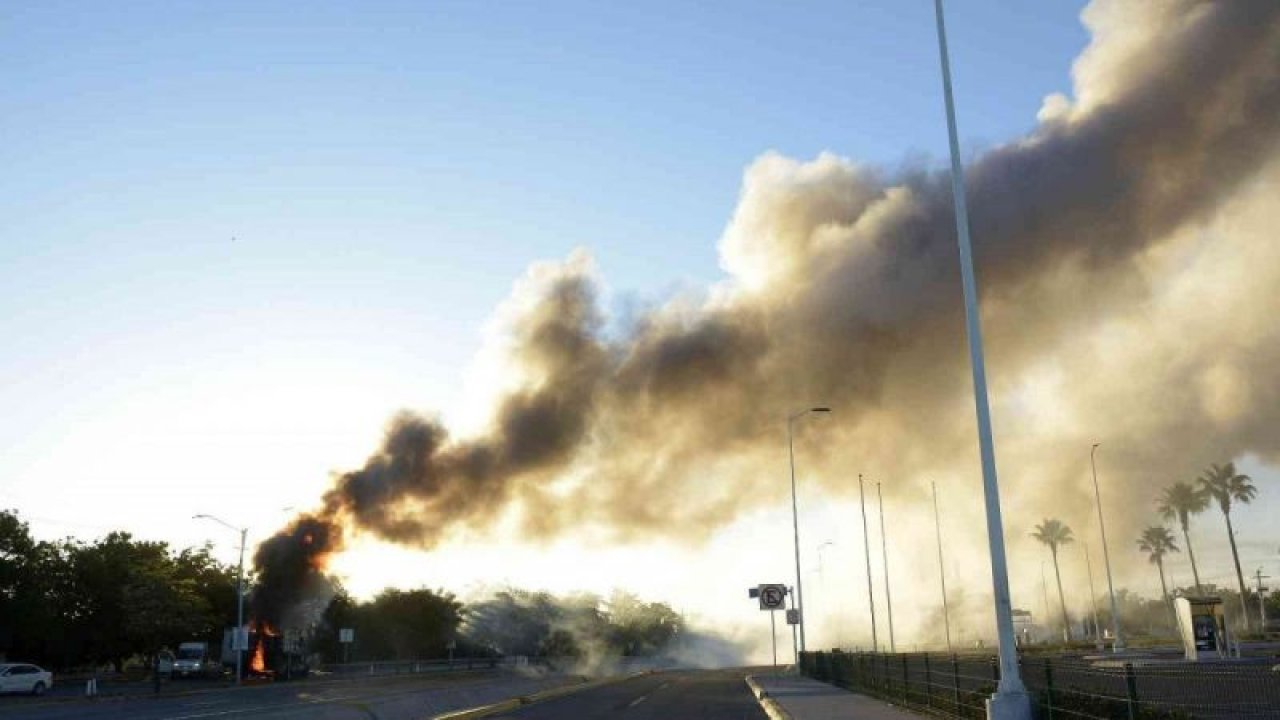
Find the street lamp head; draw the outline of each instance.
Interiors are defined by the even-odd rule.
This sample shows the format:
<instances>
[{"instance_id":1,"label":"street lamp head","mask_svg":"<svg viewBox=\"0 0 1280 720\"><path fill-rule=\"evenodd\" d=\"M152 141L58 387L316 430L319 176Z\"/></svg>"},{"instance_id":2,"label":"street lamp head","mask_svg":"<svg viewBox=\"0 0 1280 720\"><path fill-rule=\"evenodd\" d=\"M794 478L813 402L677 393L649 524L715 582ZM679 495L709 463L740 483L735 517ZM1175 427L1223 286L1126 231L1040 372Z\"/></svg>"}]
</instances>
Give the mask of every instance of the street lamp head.
<instances>
[{"instance_id":1,"label":"street lamp head","mask_svg":"<svg viewBox=\"0 0 1280 720\"><path fill-rule=\"evenodd\" d=\"M831 407L815 407L810 409L811 412L818 412L827 413L831 412Z\"/></svg>"}]
</instances>

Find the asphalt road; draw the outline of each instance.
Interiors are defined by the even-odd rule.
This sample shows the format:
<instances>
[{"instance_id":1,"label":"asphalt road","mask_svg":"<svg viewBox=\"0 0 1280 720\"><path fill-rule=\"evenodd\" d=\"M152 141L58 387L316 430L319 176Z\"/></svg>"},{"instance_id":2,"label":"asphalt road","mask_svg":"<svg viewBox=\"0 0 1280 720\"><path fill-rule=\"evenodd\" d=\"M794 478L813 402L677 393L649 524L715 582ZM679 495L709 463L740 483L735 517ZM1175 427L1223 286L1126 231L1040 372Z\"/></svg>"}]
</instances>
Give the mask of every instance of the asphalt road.
<instances>
[{"instance_id":1,"label":"asphalt road","mask_svg":"<svg viewBox=\"0 0 1280 720\"><path fill-rule=\"evenodd\" d=\"M513 697L533 693L578 681L562 677L526 677L507 671L484 671L452 676L426 675L379 676L272 683L238 688L232 687L169 695L101 698L96 700L17 697L0 698L0 719L46 720L239 720L243 718L274 720L419 720L433 715L497 702Z\"/></svg>"},{"instance_id":2,"label":"asphalt road","mask_svg":"<svg viewBox=\"0 0 1280 720\"><path fill-rule=\"evenodd\" d=\"M539 703L494 717L515 720L590 720L607 718L611 720L669 720L673 718L696 718L700 720L767 720L767 716L753 697L745 683L746 669L737 670L665 671L636 677Z\"/></svg>"}]
</instances>

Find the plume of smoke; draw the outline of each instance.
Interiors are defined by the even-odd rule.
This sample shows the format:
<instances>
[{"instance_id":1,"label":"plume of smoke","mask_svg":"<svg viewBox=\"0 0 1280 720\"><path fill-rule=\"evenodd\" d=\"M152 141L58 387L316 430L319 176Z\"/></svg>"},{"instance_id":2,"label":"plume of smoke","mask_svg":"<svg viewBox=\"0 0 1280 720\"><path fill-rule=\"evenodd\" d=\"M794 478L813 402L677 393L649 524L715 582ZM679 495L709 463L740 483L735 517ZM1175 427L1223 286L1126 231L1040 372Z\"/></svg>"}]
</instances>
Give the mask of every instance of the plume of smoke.
<instances>
[{"instance_id":1,"label":"plume of smoke","mask_svg":"<svg viewBox=\"0 0 1280 720\"><path fill-rule=\"evenodd\" d=\"M336 586L324 571L327 556L342 549L343 536L341 527L326 519L305 514L292 521L290 525L259 545L253 559L258 575L251 602L252 618L277 628L308 626L318 619L328 601L336 591Z\"/></svg>"},{"instance_id":2,"label":"plume of smoke","mask_svg":"<svg viewBox=\"0 0 1280 720\"><path fill-rule=\"evenodd\" d=\"M532 272L513 302L510 353L517 375L495 405L488 432L454 439L438 421L409 413L398 414L366 466L338 477L315 513L298 521L321 524L338 540L344 526L429 549L457 530L483 530L510 512L532 539L588 531L622 542L654 532L700 539L751 507L779 497L780 417L815 400L836 408L819 446L804 435L797 440L831 492L848 492L854 467L904 478L885 490L926 507L927 477L978 492L949 180L929 168L889 173L825 154L803 163L768 152L747 169L739 205L721 239L722 264L730 278L700 302L682 298L650 311L619 337L607 337L591 266L580 258ZM1030 135L981 155L968 169L967 179L991 370L1003 482L1013 518L1051 506L1070 522L1088 522L1087 447L1101 433L1125 440L1107 447L1104 470L1126 533L1146 511L1157 486L1215 460L1250 452L1274 461L1280 454L1273 429L1280 418L1280 334L1269 318L1277 259L1268 234L1280 159L1280 4L1271 0L1135 2L1096 0L1082 15L1095 39L1074 66L1075 98L1050 97ZM1239 257L1252 259L1255 282L1206 285L1201 273L1239 270ZM1177 342L1166 324L1189 321L1213 340ZM300 559L279 549L257 555L264 585L272 564ZM980 512L973 499L955 502L954 512ZM298 522L267 544L297 535Z\"/></svg>"}]
</instances>

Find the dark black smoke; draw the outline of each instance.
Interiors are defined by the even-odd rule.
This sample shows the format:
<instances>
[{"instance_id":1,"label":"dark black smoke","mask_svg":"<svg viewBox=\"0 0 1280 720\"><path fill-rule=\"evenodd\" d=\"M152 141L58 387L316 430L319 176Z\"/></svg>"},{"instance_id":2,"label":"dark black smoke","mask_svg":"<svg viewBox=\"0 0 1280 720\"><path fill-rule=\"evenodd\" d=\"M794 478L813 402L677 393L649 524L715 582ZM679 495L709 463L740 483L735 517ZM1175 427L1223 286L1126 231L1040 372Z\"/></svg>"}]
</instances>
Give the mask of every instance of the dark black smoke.
<instances>
[{"instance_id":1,"label":"dark black smoke","mask_svg":"<svg viewBox=\"0 0 1280 720\"><path fill-rule=\"evenodd\" d=\"M292 521L290 525L259 545L252 559L258 574L250 605L252 619L278 629L292 625L290 615L306 601L331 595L333 590L332 581L323 573L328 556L342 548L343 535L342 528L330 519L304 514Z\"/></svg>"}]
</instances>

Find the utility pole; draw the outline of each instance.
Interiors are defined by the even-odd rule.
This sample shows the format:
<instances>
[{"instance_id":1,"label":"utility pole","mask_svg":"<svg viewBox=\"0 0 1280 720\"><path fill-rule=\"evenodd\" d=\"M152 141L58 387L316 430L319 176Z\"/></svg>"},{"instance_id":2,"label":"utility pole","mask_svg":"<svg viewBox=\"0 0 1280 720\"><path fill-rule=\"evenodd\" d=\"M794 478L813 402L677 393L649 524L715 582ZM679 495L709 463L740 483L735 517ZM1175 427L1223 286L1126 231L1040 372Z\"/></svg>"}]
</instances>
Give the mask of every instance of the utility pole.
<instances>
[{"instance_id":1,"label":"utility pole","mask_svg":"<svg viewBox=\"0 0 1280 720\"><path fill-rule=\"evenodd\" d=\"M874 602L871 565L870 560L869 537L866 515L863 477L860 472L858 476L862 519L864 534L864 547L866 563L867 583L873 646L873 653L878 651L878 644Z\"/></svg>"}]
</instances>

